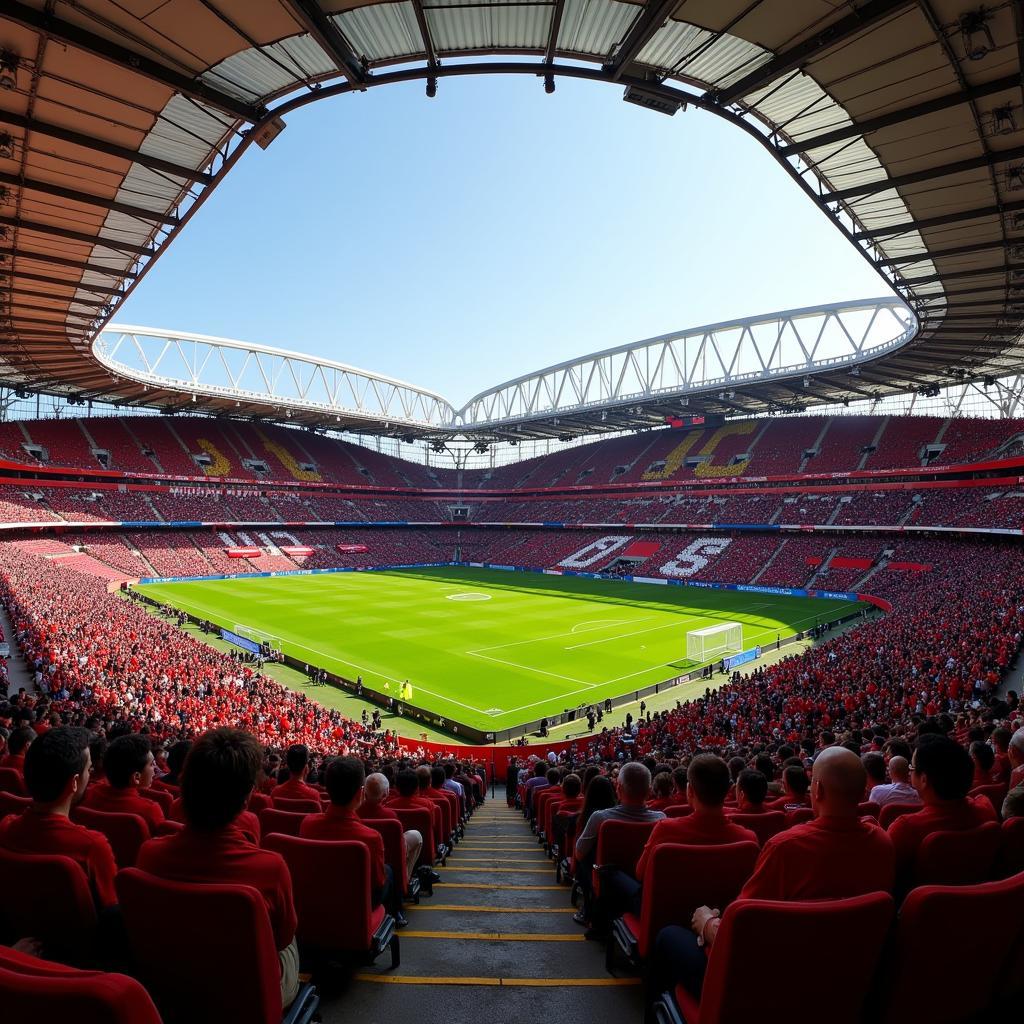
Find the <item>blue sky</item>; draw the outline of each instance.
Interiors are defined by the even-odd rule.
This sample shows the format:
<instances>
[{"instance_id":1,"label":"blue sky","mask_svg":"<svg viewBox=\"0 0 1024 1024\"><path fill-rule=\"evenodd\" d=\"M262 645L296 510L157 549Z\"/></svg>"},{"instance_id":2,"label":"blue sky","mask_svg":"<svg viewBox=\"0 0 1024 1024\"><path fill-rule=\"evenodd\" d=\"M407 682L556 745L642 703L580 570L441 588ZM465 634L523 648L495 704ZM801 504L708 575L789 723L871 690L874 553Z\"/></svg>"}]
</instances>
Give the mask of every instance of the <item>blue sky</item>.
<instances>
[{"instance_id":1,"label":"blue sky","mask_svg":"<svg viewBox=\"0 0 1024 1024\"><path fill-rule=\"evenodd\" d=\"M426 100L422 84L393 86L316 103L287 117L288 127L265 153L253 146L119 312L114 321L231 337L317 354L379 371L440 391L457 404L505 379L593 350L701 324L788 308L886 294L885 285L755 141L713 116L690 110L670 118L623 103L620 89L566 79L550 97L533 77L442 79L436 99Z\"/></svg>"}]
</instances>

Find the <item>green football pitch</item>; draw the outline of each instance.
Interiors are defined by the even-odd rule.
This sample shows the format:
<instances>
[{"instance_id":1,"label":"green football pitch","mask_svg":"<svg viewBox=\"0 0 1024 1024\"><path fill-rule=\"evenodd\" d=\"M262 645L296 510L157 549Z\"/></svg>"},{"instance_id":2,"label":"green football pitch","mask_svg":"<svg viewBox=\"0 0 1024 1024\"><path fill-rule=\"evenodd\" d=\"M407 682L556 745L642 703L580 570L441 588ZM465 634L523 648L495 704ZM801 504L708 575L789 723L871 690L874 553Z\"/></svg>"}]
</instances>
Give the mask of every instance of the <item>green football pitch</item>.
<instances>
[{"instance_id":1,"label":"green football pitch","mask_svg":"<svg viewBox=\"0 0 1024 1024\"><path fill-rule=\"evenodd\" d=\"M351 679L360 674L366 687L398 697L399 685L408 678L413 686L413 703L444 718L486 731L508 729L579 705L603 701L679 675L696 667L686 659L686 632L723 622L741 622L745 649L768 643L855 610L849 602L462 568L445 568L144 584L142 593L229 629L243 627L296 658Z\"/></svg>"}]
</instances>

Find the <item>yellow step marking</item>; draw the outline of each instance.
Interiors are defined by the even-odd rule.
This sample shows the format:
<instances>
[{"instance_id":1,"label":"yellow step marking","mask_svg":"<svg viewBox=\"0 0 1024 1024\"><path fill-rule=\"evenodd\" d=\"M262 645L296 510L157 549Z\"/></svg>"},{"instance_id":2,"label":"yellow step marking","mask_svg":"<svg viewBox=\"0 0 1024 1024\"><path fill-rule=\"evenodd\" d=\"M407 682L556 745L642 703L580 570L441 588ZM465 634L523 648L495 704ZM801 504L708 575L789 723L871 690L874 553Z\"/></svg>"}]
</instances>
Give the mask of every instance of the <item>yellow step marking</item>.
<instances>
[{"instance_id":1,"label":"yellow step marking","mask_svg":"<svg viewBox=\"0 0 1024 1024\"><path fill-rule=\"evenodd\" d=\"M434 939L499 941L548 942L575 942L586 941L582 932L563 934L510 933L463 932L451 931L424 931L402 930L402 939L415 938L430 938Z\"/></svg>"},{"instance_id":2,"label":"yellow step marking","mask_svg":"<svg viewBox=\"0 0 1024 1024\"><path fill-rule=\"evenodd\" d=\"M440 870L445 871L460 871L470 873L537 873L550 874L553 869L548 867L526 868L506 868L497 866L493 867L462 867L457 864L450 864L446 866L441 866Z\"/></svg>"},{"instance_id":3,"label":"yellow step marking","mask_svg":"<svg viewBox=\"0 0 1024 1024\"><path fill-rule=\"evenodd\" d=\"M499 987L608 987L639 986L643 979L636 977L610 977L577 979L545 978L447 977L435 976L415 977L402 975L368 974L354 974L354 980L384 984L416 985L476 986Z\"/></svg>"},{"instance_id":4,"label":"yellow step marking","mask_svg":"<svg viewBox=\"0 0 1024 1024\"><path fill-rule=\"evenodd\" d=\"M445 890L450 889L474 889L497 890L519 890L542 891L553 891L566 892L565 887L558 885L524 885L489 883L456 883L446 881L442 883Z\"/></svg>"},{"instance_id":5,"label":"yellow step marking","mask_svg":"<svg viewBox=\"0 0 1024 1024\"><path fill-rule=\"evenodd\" d=\"M532 851L530 847L520 847L516 848L501 846L467 846L461 843L457 850L467 849L470 852L485 852L489 851L523 853ZM536 853L543 855L543 850L535 846Z\"/></svg>"},{"instance_id":6,"label":"yellow step marking","mask_svg":"<svg viewBox=\"0 0 1024 1024\"><path fill-rule=\"evenodd\" d=\"M456 860L460 864L464 862L471 863L490 863L499 859L496 857L466 857L459 855ZM538 862L535 858L502 858L502 863L509 863L534 864ZM549 862L553 870L553 862Z\"/></svg>"},{"instance_id":7,"label":"yellow step marking","mask_svg":"<svg viewBox=\"0 0 1024 1024\"><path fill-rule=\"evenodd\" d=\"M501 907L474 905L460 905L438 904L432 902L407 905L404 909L406 913L410 911L423 911L427 910L451 912L456 911L474 913L489 913L546 914L575 914L575 908L571 907L544 908L532 907L527 908L517 907Z\"/></svg>"}]
</instances>

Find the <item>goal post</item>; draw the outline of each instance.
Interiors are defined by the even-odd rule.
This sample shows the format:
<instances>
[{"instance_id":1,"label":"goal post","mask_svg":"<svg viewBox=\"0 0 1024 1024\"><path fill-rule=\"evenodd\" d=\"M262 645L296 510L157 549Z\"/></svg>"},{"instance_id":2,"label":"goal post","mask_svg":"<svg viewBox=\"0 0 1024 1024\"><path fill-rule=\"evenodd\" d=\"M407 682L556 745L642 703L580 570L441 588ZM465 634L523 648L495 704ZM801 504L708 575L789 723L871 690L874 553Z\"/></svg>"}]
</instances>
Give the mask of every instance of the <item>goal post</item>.
<instances>
[{"instance_id":1,"label":"goal post","mask_svg":"<svg viewBox=\"0 0 1024 1024\"><path fill-rule=\"evenodd\" d=\"M728 622L717 625L689 631L686 635L687 647L687 660L695 662L704 662L729 655L739 653L743 650L743 633L742 624L735 622Z\"/></svg>"},{"instance_id":2,"label":"goal post","mask_svg":"<svg viewBox=\"0 0 1024 1024\"><path fill-rule=\"evenodd\" d=\"M266 644L273 650L280 652L282 642L280 637L261 630L257 630L243 624L235 623L231 631L240 637L247 639L258 646Z\"/></svg>"}]
</instances>

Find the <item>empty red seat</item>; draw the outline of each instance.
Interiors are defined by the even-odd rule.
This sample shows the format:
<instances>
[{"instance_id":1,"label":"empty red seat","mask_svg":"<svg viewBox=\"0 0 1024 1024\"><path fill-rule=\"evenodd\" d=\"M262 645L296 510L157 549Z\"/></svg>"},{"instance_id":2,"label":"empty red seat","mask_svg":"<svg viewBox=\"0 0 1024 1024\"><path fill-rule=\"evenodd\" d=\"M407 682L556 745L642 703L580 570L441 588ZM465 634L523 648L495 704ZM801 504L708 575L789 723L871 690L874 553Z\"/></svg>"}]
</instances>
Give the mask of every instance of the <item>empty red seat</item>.
<instances>
[{"instance_id":1,"label":"empty red seat","mask_svg":"<svg viewBox=\"0 0 1024 1024\"><path fill-rule=\"evenodd\" d=\"M139 982L122 974L80 970L38 958L0 945L0 1001L6 1021L73 1021L77 1024L161 1024L160 1017L149 995Z\"/></svg>"},{"instance_id":2,"label":"empty red seat","mask_svg":"<svg viewBox=\"0 0 1024 1024\"><path fill-rule=\"evenodd\" d=\"M689 925L695 909L703 904L723 909L736 898L752 872L759 854L759 847L753 842L703 846L666 843L657 845L651 852L645 872L640 916L628 913L613 924L614 943L608 945L609 954L616 944L631 961L642 961L648 957L658 932L669 925Z\"/></svg>"},{"instance_id":3,"label":"empty red seat","mask_svg":"<svg viewBox=\"0 0 1024 1024\"><path fill-rule=\"evenodd\" d=\"M302 823L307 815L303 813L299 813L281 810L271 807L260 812L258 816L261 834L264 839L271 833L277 833L298 836Z\"/></svg>"},{"instance_id":4,"label":"empty red seat","mask_svg":"<svg viewBox=\"0 0 1024 1024\"><path fill-rule=\"evenodd\" d=\"M752 1021L780 1021L792 1018L795 989L803 1006L819 1008L830 1024L859 1024L893 914L893 899L886 893L877 893L844 900L803 902L736 900L726 909L709 957L701 998L696 1000L681 986L657 1001L653 1010L660 1024L748 1024ZM799 951L799 980L792 982L794 950Z\"/></svg>"},{"instance_id":5,"label":"empty red seat","mask_svg":"<svg viewBox=\"0 0 1024 1024\"><path fill-rule=\"evenodd\" d=\"M284 857L290 869L298 924L297 936L302 950L320 956L353 955L374 960L385 948L390 948L392 969L400 965L400 946L394 918L381 906L371 907L370 853L367 845L357 841L315 840L277 834L269 837L264 845Z\"/></svg>"},{"instance_id":6,"label":"empty red seat","mask_svg":"<svg viewBox=\"0 0 1024 1024\"><path fill-rule=\"evenodd\" d=\"M1024 938L1024 872L1002 881L962 886L922 886L911 891L900 909L893 942L884 963L878 1001L883 1022L902 1024L915 1019L940 1024L979 1019L993 1006L1002 980L1016 950L1019 957ZM970 933L970 969L962 983L939 984L932 981L961 977L964 971L963 946L949 938L966 930Z\"/></svg>"},{"instance_id":7,"label":"empty red seat","mask_svg":"<svg viewBox=\"0 0 1024 1024\"><path fill-rule=\"evenodd\" d=\"M763 846L770 838L787 827L786 814L781 811L770 811L758 814L739 813L729 816L730 822L753 831L758 837L759 844Z\"/></svg>"},{"instance_id":8,"label":"empty red seat","mask_svg":"<svg viewBox=\"0 0 1024 1024\"><path fill-rule=\"evenodd\" d=\"M105 812L79 805L72 809L70 816L72 821L105 835L113 851L115 860L119 868L130 867L135 865L141 845L151 837L149 828L145 820L139 815L115 812Z\"/></svg>"},{"instance_id":9,"label":"empty red seat","mask_svg":"<svg viewBox=\"0 0 1024 1024\"><path fill-rule=\"evenodd\" d=\"M223 1024L227 1021L244 1021L248 1024L281 1024L280 967L266 904L258 891L246 886L185 883L162 879L133 868L119 872L116 881L122 915L137 973L158 1006L166 1024ZM312 985L303 985L287 1016L287 1024L308 1024L319 1006L319 997Z\"/></svg>"},{"instance_id":10,"label":"empty red seat","mask_svg":"<svg viewBox=\"0 0 1024 1024\"><path fill-rule=\"evenodd\" d=\"M886 829L898 818L906 814L912 814L922 809L923 804L897 803L888 803L882 806L879 818L879 824Z\"/></svg>"},{"instance_id":11,"label":"empty red seat","mask_svg":"<svg viewBox=\"0 0 1024 1024\"><path fill-rule=\"evenodd\" d=\"M0 791L0 821L9 814L18 814L26 808L31 805L32 801L30 797L26 796L21 796L9 791Z\"/></svg>"},{"instance_id":12,"label":"empty red seat","mask_svg":"<svg viewBox=\"0 0 1024 1024\"><path fill-rule=\"evenodd\" d=\"M413 830L420 832L423 842L419 864L429 866L434 863L436 854L435 835L433 828L433 819L430 811L425 808L392 807L399 819L404 831Z\"/></svg>"},{"instance_id":13,"label":"empty red seat","mask_svg":"<svg viewBox=\"0 0 1024 1024\"><path fill-rule=\"evenodd\" d=\"M961 831L938 831L926 836L917 852L913 872L913 885L970 885L990 880L993 876L1001 839L1000 826L995 822L987 822L977 828Z\"/></svg>"},{"instance_id":14,"label":"empty red seat","mask_svg":"<svg viewBox=\"0 0 1024 1024\"><path fill-rule=\"evenodd\" d=\"M984 796L991 802L997 816L1001 818L1002 805L1008 791L1008 785L1001 783L995 783L978 786L970 790L968 796Z\"/></svg>"}]
</instances>

